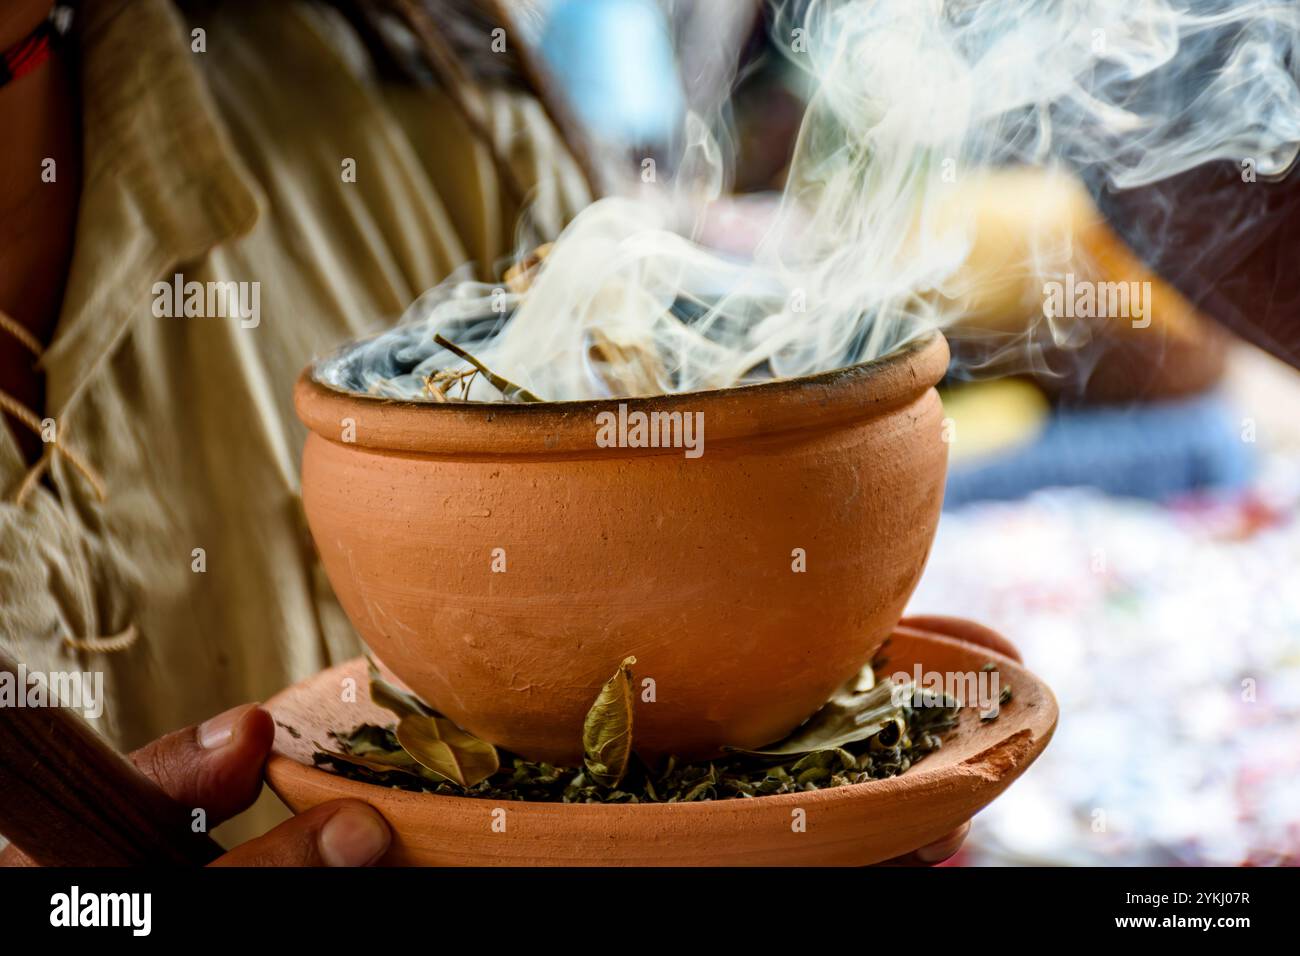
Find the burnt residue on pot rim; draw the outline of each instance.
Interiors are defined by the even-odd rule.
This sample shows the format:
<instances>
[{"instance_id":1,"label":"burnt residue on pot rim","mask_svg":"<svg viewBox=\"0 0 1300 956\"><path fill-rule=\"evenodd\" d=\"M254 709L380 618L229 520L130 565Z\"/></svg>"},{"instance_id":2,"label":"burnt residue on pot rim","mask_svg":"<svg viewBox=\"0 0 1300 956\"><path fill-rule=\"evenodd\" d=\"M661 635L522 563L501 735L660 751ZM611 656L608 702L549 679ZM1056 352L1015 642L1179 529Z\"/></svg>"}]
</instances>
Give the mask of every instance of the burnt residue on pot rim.
<instances>
[{"instance_id":1,"label":"burnt residue on pot rim","mask_svg":"<svg viewBox=\"0 0 1300 956\"><path fill-rule=\"evenodd\" d=\"M808 376L710 390L645 397L527 403L463 403L413 402L343 391L315 380L315 362L302 371L294 390L297 415L312 432L333 442L395 453L475 458L536 457L630 457L644 455L681 455L681 448L598 448L594 441L598 415L625 407L628 412L703 413L708 445L759 440L792 432L812 432L878 417L919 399L941 380L948 367L949 351L943 335L935 331L908 342L890 354L871 361ZM350 422L348 442L342 436Z\"/></svg>"}]
</instances>

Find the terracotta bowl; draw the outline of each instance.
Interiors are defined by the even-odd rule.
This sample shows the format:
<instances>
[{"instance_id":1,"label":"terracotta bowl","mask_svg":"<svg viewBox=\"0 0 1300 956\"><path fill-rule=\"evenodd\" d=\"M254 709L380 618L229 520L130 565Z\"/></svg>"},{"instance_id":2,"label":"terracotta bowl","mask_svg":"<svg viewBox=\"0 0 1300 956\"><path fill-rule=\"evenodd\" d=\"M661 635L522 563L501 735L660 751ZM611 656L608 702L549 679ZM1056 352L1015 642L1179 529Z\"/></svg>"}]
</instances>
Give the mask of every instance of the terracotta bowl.
<instances>
[{"instance_id":1,"label":"terracotta bowl","mask_svg":"<svg viewBox=\"0 0 1300 956\"><path fill-rule=\"evenodd\" d=\"M338 689L348 677L365 687L366 665L360 658L319 674L280 693L266 704L278 722L275 750L266 770L271 787L298 813L332 799L350 797L368 802L387 818L396 836L386 863L397 865L606 866L643 865L865 865L895 858L941 838L995 798L1037 758L1050 739L1057 720L1057 704L1049 689L1017 662L989 648L910 627L899 627L885 650L887 672L911 671L917 662L927 671L977 672L990 659L997 664L1001 680L1013 686L1013 696L994 721L981 722L975 708L963 708L960 722L941 747L899 777L833 789L775 796L672 804L545 804L433 795L378 787L314 768L310 757L319 745L329 745L329 730L349 730L363 722L391 723L392 715L370 703L363 691L358 702L344 703ZM803 833L791 827L796 809L805 811Z\"/></svg>"},{"instance_id":2,"label":"terracotta bowl","mask_svg":"<svg viewBox=\"0 0 1300 956\"><path fill-rule=\"evenodd\" d=\"M310 430L302 461L303 501L321 560L348 616L378 657L429 703L475 734L527 757L565 763L579 759L582 720L600 688L626 655L637 657L636 680L655 701L639 708L637 738L643 752L698 756L771 742L801 722L867 661L897 622L925 564L940 511L946 466L941 403L933 387L947 369L947 345L937 333L879 361L808 378L686 395L626 400L627 412L703 413L703 454L689 459L682 448L597 447L598 414L619 411L619 401L471 405L398 402L337 392L303 374L296 387L296 408Z\"/></svg>"}]
</instances>

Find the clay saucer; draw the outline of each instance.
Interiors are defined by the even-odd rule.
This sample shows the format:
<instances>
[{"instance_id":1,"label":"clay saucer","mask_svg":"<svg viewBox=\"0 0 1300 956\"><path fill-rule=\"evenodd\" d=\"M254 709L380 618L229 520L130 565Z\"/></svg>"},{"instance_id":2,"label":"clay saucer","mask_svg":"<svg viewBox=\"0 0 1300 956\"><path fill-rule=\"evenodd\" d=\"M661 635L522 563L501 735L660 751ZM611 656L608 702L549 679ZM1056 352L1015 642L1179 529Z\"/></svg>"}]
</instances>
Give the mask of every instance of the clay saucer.
<instances>
[{"instance_id":1,"label":"clay saucer","mask_svg":"<svg viewBox=\"0 0 1300 956\"><path fill-rule=\"evenodd\" d=\"M855 785L792 794L672 804L556 804L445 796L385 788L343 777L312 766L312 753L330 745L329 730L349 730L362 723L391 723L392 715L368 701L366 661L359 658L320 673L279 693L265 704L277 721L275 748L266 771L271 787L295 813L336 798L359 798L376 808L394 828L393 846L385 862L396 865L597 866L865 865L894 858L939 839L992 801L1033 762L1049 742L1059 713L1050 689L1015 660L989 647L1013 649L1004 639L969 621L923 618L927 629L899 625L883 652L886 673L911 672L918 662L924 672L975 674L989 661L996 663L1002 685L1011 684L1014 694L994 721L982 721L975 706L963 707L959 724L944 739L943 747L897 777ZM343 691L354 680L357 700L348 702Z\"/></svg>"}]
</instances>

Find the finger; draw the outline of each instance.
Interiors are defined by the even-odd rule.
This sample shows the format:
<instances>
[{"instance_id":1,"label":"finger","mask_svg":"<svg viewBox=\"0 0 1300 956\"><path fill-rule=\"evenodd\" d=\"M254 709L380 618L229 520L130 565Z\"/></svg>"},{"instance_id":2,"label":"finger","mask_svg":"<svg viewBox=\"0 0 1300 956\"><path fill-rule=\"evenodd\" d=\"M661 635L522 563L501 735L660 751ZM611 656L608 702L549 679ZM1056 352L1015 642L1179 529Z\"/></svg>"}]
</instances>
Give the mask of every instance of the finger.
<instances>
[{"instance_id":1,"label":"finger","mask_svg":"<svg viewBox=\"0 0 1300 956\"><path fill-rule=\"evenodd\" d=\"M140 770L185 807L204 809L210 827L246 809L260 794L263 770L274 736L274 724L270 714L255 704L245 704L218 715L202 724L171 733L132 753L130 758Z\"/></svg>"},{"instance_id":2,"label":"finger","mask_svg":"<svg viewBox=\"0 0 1300 956\"><path fill-rule=\"evenodd\" d=\"M366 804L356 800L337 800L314 808L287 821L262 836L241 845L214 861L213 866L253 866L258 867L291 866L361 867L374 864L383 856L391 842L391 833L387 824L380 815Z\"/></svg>"},{"instance_id":3,"label":"finger","mask_svg":"<svg viewBox=\"0 0 1300 956\"><path fill-rule=\"evenodd\" d=\"M11 844L2 852L0 852L0 867L33 867L37 866L36 862L17 848L17 847Z\"/></svg>"}]
</instances>

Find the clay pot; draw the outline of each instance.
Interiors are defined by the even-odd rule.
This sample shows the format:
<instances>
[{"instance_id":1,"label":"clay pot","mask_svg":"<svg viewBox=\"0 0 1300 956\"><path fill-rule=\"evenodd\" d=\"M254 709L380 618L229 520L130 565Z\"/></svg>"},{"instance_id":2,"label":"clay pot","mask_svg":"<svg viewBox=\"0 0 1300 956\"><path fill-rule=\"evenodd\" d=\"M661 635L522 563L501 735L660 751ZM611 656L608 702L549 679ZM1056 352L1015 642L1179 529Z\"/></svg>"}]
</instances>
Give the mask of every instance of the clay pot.
<instances>
[{"instance_id":1,"label":"clay pot","mask_svg":"<svg viewBox=\"0 0 1300 956\"><path fill-rule=\"evenodd\" d=\"M277 720L277 737L266 773L272 789L299 814L329 800L346 797L367 801L387 819L395 833L387 864L457 866L610 866L865 865L899 857L945 836L1004 791L1041 753L1053 733L1059 711L1050 690L1022 666L988 647L929 632L909 620L892 635L884 673L911 672L918 662L926 673L976 673L991 659L1015 693L994 721L980 721L977 707L963 707L958 725L944 739L943 746L898 777L830 789L774 796L667 804L575 804L531 803L413 793L352 780L312 766L312 753L331 744L329 732L368 722L390 724L394 717L361 695L355 703L341 700L338 688L347 677L365 683L366 665L360 658L319 674L274 696L266 705ZM945 618L942 625L982 638L993 632ZM803 812L804 829L791 826L798 810ZM996 634L998 645L1011 646Z\"/></svg>"},{"instance_id":2,"label":"clay pot","mask_svg":"<svg viewBox=\"0 0 1300 956\"><path fill-rule=\"evenodd\" d=\"M779 739L821 705L836 688L866 663L897 622L923 568L939 516L947 462L940 400L932 387L944 374L949 353L937 333L877 362L802 379L686 395L625 400L628 412L703 413L703 454L689 459L682 448L598 447L599 413L619 411L619 401L471 405L403 403L341 393L302 375L294 394L298 413L311 430L303 455L303 501L321 560L347 614L378 657L430 704L481 738L529 758L571 763L580 758L582 721L600 688L629 654L637 658L637 749L645 755L710 756L725 744L748 748Z\"/></svg>"}]
</instances>

